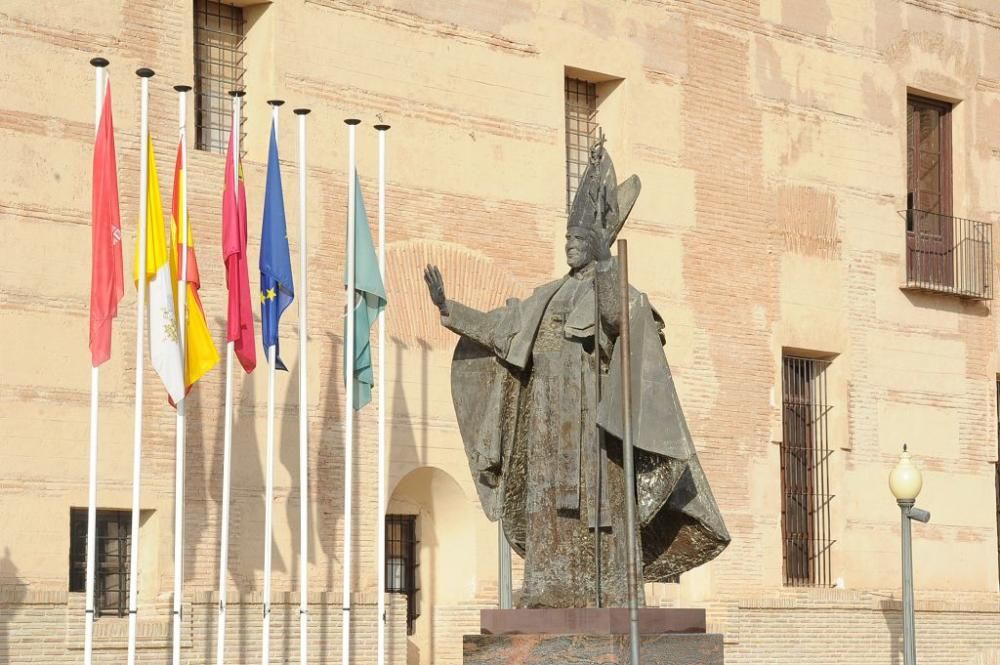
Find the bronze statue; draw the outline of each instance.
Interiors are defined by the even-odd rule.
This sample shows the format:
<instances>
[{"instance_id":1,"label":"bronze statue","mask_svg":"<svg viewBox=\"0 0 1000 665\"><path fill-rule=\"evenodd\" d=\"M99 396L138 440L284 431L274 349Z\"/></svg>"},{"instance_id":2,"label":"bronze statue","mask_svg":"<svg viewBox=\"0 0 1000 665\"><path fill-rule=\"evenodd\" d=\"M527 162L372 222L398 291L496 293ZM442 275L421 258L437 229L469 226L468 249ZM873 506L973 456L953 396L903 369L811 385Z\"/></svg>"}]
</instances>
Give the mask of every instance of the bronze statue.
<instances>
[{"instance_id":1,"label":"bronze statue","mask_svg":"<svg viewBox=\"0 0 1000 665\"><path fill-rule=\"evenodd\" d=\"M461 336L452 363L452 393L457 418L482 506L490 520L501 520L509 543L525 560L520 608L560 608L627 605L625 483L622 461L621 361L618 340L620 309L616 263L609 249L639 193L637 176L617 185L612 162L601 141L595 146L569 214L565 248L569 274L535 289L530 297L484 313L447 298L441 273L436 266L427 266L423 275L443 325ZM729 536L696 455L663 351L663 321L642 292L630 288L631 359L633 370L633 436L635 442L640 561L644 581L666 581L717 556L729 542Z\"/></svg>"}]
</instances>

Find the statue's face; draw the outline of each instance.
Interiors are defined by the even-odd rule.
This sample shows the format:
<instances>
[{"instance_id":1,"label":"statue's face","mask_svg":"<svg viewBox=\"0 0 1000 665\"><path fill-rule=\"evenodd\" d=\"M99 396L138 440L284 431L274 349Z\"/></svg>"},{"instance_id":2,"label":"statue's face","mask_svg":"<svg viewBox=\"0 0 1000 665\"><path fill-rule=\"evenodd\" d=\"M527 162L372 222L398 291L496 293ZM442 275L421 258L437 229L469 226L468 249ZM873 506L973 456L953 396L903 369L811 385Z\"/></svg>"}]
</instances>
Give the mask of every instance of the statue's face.
<instances>
[{"instance_id":1,"label":"statue's face","mask_svg":"<svg viewBox=\"0 0 1000 665\"><path fill-rule=\"evenodd\" d=\"M593 252L590 243L590 236L584 228L580 227L571 227L567 232L565 237L566 241L565 247L567 262L570 268L576 270L587 266L593 259Z\"/></svg>"}]
</instances>

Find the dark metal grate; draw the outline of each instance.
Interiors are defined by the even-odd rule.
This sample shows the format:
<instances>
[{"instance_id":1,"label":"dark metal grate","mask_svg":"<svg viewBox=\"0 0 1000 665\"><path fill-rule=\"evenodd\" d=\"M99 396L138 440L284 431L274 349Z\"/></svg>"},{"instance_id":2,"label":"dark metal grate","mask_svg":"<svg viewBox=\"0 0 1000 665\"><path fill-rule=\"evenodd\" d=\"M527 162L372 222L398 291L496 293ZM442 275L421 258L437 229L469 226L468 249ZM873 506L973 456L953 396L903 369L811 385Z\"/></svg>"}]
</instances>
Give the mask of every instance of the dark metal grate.
<instances>
[{"instance_id":1,"label":"dark metal grate","mask_svg":"<svg viewBox=\"0 0 1000 665\"><path fill-rule=\"evenodd\" d=\"M386 565L385 575L387 592L405 594L407 598L407 629L409 636L414 633L415 621L419 616L416 594L419 590L417 571L418 567L417 554L416 515L387 515L385 535Z\"/></svg>"},{"instance_id":2,"label":"dark metal grate","mask_svg":"<svg viewBox=\"0 0 1000 665\"><path fill-rule=\"evenodd\" d=\"M835 541L831 538L830 505L834 496L830 492L828 416L831 407L827 403L826 371L830 361L783 355L783 438L781 448L782 520L784 571L785 584L796 586L831 586L831 549Z\"/></svg>"},{"instance_id":3,"label":"dark metal grate","mask_svg":"<svg viewBox=\"0 0 1000 665\"><path fill-rule=\"evenodd\" d=\"M597 140L599 126L596 120L597 106L596 84L584 80L565 77L566 140L567 210L569 210L580 180L589 162L591 147Z\"/></svg>"},{"instance_id":4,"label":"dark metal grate","mask_svg":"<svg viewBox=\"0 0 1000 665\"><path fill-rule=\"evenodd\" d=\"M127 613L129 568L131 537L131 511L98 510L96 524L95 609L95 616L109 613L123 618ZM71 508L70 585L70 592L86 592L87 539L87 508Z\"/></svg>"},{"instance_id":5,"label":"dark metal grate","mask_svg":"<svg viewBox=\"0 0 1000 665\"><path fill-rule=\"evenodd\" d=\"M993 298L992 226L988 223L915 209L900 211L906 222L907 252L907 288L951 294L974 299L987 300Z\"/></svg>"},{"instance_id":6,"label":"dark metal grate","mask_svg":"<svg viewBox=\"0 0 1000 665\"><path fill-rule=\"evenodd\" d=\"M197 148L222 153L226 151L231 125L232 102L228 91L243 88L245 54L244 50L245 22L242 8L208 0L194 0L194 28L195 92ZM243 124L246 118L244 114L241 123L241 138Z\"/></svg>"}]
</instances>

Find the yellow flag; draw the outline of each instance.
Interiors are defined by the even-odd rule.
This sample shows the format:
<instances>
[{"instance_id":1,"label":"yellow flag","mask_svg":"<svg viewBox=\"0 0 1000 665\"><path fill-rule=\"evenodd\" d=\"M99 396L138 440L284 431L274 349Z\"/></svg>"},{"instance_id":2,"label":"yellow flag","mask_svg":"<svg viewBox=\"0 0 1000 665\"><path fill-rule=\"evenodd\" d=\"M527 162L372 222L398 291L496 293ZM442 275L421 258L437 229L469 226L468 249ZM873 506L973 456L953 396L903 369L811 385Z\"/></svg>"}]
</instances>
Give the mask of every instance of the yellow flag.
<instances>
[{"instance_id":1,"label":"yellow flag","mask_svg":"<svg viewBox=\"0 0 1000 665\"><path fill-rule=\"evenodd\" d=\"M141 221L146 227L146 258L145 275L140 275L139 260L141 255L138 236L134 274L137 288L148 288L148 328L150 356L154 368L160 377L172 401L178 402L185 395L176 313L165 237L163 212L158 183L152 140L148 138L147 178L147 209L146 219Z\"/></svg>"}]
</instances>

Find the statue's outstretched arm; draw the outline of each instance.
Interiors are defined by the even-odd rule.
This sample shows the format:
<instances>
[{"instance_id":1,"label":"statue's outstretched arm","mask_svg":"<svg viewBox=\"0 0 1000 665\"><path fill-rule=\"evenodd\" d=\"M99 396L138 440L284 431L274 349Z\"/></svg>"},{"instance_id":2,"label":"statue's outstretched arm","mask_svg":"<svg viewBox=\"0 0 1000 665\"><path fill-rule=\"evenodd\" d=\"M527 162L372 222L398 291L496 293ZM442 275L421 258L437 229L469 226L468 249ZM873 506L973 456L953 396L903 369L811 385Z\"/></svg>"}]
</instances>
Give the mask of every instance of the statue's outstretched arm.
<instances>
[{"instance_id":1,"label":"statue's outstretched arm","mask_svg":"<svg viewBox=\"0 0 1000 665\"><path fill-rule=\"evenodd\" d=\"M469 338L499 353L506 349L497 349L496 340L496 330L502 319L502 310L497 310L486 313L464 305L456 301L447 299L440 270L436 266L428 265L424 271L424 279L428 287L431 300L440 312L442 325L458 334Z\"/></svg>"},{"instance_id":2,"label":"statue's outstretched arm","mask_svg":"<svg viewBox=\"0 0 1000 665\"><path fill-rule=\"evenodd\" d=\"M447 300L448 314L442 314L441 321L444 326L458 334L469 338L496 352L501 356L505 349L498 349L496 333L502 318L502 311L482 312L455 301Z\"/></svg>"}]
</instances>

